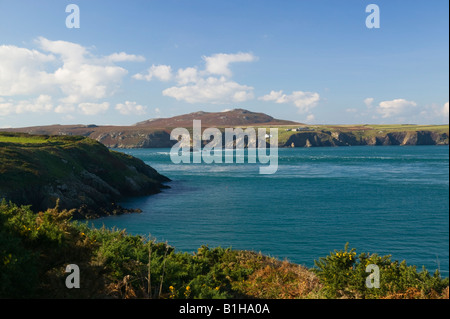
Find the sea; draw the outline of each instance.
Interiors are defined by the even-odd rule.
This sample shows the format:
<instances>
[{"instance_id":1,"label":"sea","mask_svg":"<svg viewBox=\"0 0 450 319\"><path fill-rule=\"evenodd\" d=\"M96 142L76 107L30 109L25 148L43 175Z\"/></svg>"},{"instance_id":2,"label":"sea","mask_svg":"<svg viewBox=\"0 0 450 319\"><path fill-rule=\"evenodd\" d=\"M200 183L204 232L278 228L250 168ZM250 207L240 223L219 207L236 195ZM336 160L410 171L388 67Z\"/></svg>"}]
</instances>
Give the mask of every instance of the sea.
<instances>
[{"instance_id":1,"label":"sea","mask_svg":"<svg viewBox=\"0 0 450 319\"><path fill-rule=\"evenodd\" d=\"M353 146L348 147L278 148L278 169L275 174L265 175L258 172L263 163L249 163L244 157L244 163L188 163L174 164L170 157L170 149L115 149L139 158L173 181L166 184L171 187L151 196L130 198L120 203L124 207L141 209L142 213L106 217L94 220L93 227L126 229L127 233L153 237L160 242L166 242L178 251L192 253L203 245L253 251L313 268L314 261L337 250L343 250L346 243L358 253L364 252L391 255L392 260L406 261L407 265L415 265L419 271L424 267L433 273L437 268L443 277L449 276L449 146Z\"/></svg>"}]
</instances>

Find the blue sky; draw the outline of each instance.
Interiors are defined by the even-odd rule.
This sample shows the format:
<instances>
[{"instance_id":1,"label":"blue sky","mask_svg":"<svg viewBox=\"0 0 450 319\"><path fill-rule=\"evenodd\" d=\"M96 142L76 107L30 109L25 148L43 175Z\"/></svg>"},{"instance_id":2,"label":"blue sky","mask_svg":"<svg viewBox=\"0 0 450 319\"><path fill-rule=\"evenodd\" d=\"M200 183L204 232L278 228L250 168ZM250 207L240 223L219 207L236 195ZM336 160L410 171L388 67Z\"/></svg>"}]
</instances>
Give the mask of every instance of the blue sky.
<instances>
[{"instance_id":1,"label":"blue sky","mask_svg":"<svg viewBox=\"0 0 450 319\"><path fill-rule=\"evenodd\" d=\"M196 0L112 1L0 0L0 127L15 127L54 124L102 124L127 125L150 118L171 116L198 111L220 111L237 108L266 113L278 118L321 124L388 123L448 124L449 78L449 4L447 0L420 1L306 0L277 1L247 0L234 1ZM366 28L366 5L376 3L380 9L380 29ZM66 5L74 3L80 8L80 28L66 28Z\"/></svg>"}]
</instances>

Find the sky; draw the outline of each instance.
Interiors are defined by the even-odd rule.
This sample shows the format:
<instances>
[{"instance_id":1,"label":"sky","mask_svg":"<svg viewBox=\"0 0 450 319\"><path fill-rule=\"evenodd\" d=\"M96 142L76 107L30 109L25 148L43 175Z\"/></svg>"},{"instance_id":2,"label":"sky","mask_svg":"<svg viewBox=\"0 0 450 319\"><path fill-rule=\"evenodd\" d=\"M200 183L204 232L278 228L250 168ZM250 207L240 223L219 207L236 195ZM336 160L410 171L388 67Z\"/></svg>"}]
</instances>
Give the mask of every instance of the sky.
<instances>
[{"instance_id":1,"label":"sky","mask_svg":"<svg viewBox=\"0 0 450 319\"><path fill-rule=\"evenodd\" d=\"M85 0L0 0L0 128L60 124L128 125L151 118L168 117L199 111L216 112L239 108L268 114L276 118L315 124L449 124L449 2L445 0L422 1L414 0L286 0L282 1L256 0L131 0L127 1ZM365 10L370 3L377 5L379 11Z\"/></svg>"}]
</instances>

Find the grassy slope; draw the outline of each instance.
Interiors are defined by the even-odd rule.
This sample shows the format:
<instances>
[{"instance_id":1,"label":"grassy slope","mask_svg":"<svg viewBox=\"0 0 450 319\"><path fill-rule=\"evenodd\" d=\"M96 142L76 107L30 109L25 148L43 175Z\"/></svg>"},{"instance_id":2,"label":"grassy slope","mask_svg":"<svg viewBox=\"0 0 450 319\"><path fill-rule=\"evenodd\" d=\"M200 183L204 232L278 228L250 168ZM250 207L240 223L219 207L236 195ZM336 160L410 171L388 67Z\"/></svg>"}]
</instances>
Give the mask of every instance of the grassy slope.
<instances>
[{"instance_id":1,"label":"grassy slope","mask_svg":"<svg viewBox=\"0 0 450 319\"><path fill-rule=\"evenodd\" d=\"M111 151L101 144L91 139L77 136L31 136L27 134L13 133L0 133L0 195L24 204L36 204L40 210L38 201L42 201L47 205L55 204L57 198L45 198L52 195L42 194L44 187L49 187L54 190L54 197L60 193L60 189L70 188L65 191L68 199L75 203L82 201L84 197L116 194L117 199L123 196L151 194L158 192L162 181L169 181L140 160L118 152ZM110 195L102 198L90 198L91 202L110 200ZM64 208L78 208L76 207L68 207L61 203ZM83 190L84 184L89 185Z\"/></svg>"}]
</instances>

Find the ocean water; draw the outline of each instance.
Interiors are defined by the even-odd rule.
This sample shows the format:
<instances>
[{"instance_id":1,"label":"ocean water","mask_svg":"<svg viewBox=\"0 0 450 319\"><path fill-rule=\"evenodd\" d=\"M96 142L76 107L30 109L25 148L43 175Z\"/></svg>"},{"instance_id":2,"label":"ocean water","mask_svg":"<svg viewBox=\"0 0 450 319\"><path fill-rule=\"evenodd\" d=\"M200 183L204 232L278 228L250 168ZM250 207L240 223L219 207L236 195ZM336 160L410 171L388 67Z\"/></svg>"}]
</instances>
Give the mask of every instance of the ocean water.
<instances>
[{"instance_id":1,"label":"ocean water","mask_svg":"<svg viewBox=\"0 0 450 319\"><path fill-rule=\"evenodd\" d=\"M228 164L173 164L170 159L170 149L143 149L117 150L139 158L173 180L168 184L171 188L153 196L133 198L121 203L125 207L142 209L143 213L101 218L93 222L95 227L124 228L131 234L151 235L159 241L166 241L179 251L194 252L202 245L229 247L256 251L310 267L314 266L314 260L327 255L335 249L343 249L346 243L357 251L391 255L394 260L406 260L408 265L424 266L431 271L440 269L442 275L448 278L449 270L449 146L362 146L358 147L338 147L279 149L278 172L272 175L259 175L260 163Z\"/></svg>"}]
</instances>

